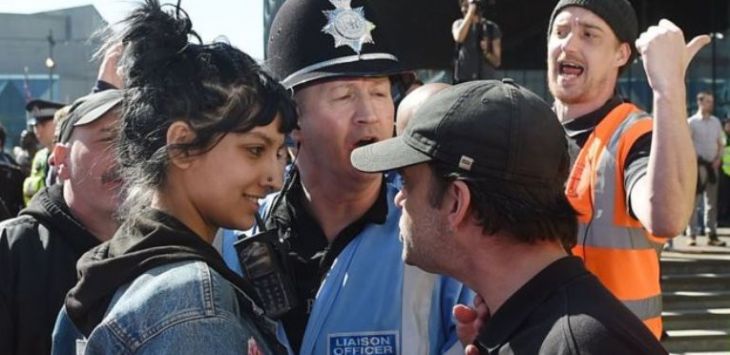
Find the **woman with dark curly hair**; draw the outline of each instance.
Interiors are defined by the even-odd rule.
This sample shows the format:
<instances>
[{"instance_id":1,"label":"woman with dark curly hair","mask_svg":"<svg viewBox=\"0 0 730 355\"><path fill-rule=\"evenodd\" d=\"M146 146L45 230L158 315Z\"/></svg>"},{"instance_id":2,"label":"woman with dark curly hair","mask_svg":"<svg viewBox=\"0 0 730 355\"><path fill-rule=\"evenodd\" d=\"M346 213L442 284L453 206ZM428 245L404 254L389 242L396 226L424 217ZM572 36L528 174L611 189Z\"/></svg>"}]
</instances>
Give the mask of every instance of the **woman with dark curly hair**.
<instances>
[{"instance_id":1,"label":"woman with dark curly hair","mask_svg":"<svg viewBox=\"0 0 730 355\"><path fill-rule=\"evenodd\" d=\"M225 43L205 45L189 43L188 36L198 37L191 29L191 23L179 6L166 13L157 0L148 0L125 20L125 29L109 43L121 42L124 46L120 64L125 90L118 154L127 195L120 214L124 221L112 240L85 254L77 264L81 279L68 295L54 333L54 353L65 353L75 347L76 353L99 354L121 353L228 354L234 353L269 354L282 352L273 330L274 323L264 316L249 285L229 269L211 244L219 227L246 230L254 224L259 199L281 187L284 163L284 136L295 125L294 108L286 91L258 66L249 56ZM63 337L74 326L84 337L75 342Z\"/></svg>"}]
</instances>

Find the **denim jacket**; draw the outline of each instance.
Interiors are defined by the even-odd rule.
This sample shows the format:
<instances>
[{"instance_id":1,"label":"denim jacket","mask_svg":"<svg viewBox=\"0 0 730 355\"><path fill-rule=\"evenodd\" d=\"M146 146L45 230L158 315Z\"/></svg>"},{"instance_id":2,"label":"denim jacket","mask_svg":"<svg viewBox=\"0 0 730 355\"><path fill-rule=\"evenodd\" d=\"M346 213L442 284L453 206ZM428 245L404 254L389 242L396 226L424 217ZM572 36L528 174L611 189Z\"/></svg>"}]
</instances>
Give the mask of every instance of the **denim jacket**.
<instances>
[{"instance_id":1,"label":"denim jacket","mask_svg":"<svg viewBox=\"0 0 730 355\"><path fill-rule=\"evenodd\" d=\"M83 339L73 325L64 308L60 313L54 330L52 354L216 354L274 354L278 345L267 344L249 316L240 311L238 297L247 297L203 261L182 261L153 268L117 290L102 321L91 333L88 339Z\"/></svg>"}]
</instances>

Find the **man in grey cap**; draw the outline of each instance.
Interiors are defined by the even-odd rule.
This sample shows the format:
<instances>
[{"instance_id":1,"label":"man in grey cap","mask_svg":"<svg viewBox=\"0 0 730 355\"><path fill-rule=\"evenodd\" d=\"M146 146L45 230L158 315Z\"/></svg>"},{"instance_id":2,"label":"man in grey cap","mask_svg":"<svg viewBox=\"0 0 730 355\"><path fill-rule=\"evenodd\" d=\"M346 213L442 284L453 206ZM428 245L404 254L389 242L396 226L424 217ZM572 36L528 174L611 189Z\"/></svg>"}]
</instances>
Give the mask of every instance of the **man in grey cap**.
<instances>
[{"instance_id":1,"label":"man in grey cap","mask_svg":"<svg viewBox=\"0 0 730 355\"><path fill-rule=\"evenodd\" d=\"M118 225L113 216L119 203L118 194L121 182L116 173L113 143L117 134L122 91L108 90L80 98L71 106L69 116L62 124L59 142L55 145L52 157L61 183L44 188L36 194L27 208L21 211L18 217L0 223L0 296L0 354L49 354L51 349L51 332L58 312L61 308L67 291L76 283L76 261L87 250L112 236Z\"/></svg>"},{"instance_id":2,"label":"man in grey cap","mask_svg":"<svg viewBox=\"0 0 730 355\"><path fill-rule=\"evenodd\" d=\"M502 81L474 81L442 90L423 105L401 136L356 149L351 156L353 166L365 172L378 172L399 169L405 185L395 198L396 204L403 210L400 221L404 261L428 271L452 276L477 292L491 313L491 319L480 331L474 344L482 354L549 354L582 353L664 354L664 349L636 317L613 296L585 267L579 258L568 255L566 248L576 243L577 215L562 190L569 170L569 156L563 131L550 107L533 93L506 79Z\"/></svg>"}]
</instances>

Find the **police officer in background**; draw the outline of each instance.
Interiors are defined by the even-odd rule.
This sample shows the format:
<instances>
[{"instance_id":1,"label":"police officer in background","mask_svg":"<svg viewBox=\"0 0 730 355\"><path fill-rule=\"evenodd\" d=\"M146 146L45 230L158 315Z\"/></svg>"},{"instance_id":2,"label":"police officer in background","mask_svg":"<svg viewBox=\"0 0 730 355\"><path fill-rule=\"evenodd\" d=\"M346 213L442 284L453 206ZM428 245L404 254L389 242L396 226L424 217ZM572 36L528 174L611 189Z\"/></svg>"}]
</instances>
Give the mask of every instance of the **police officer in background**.
<instances>
[{"instance_id":1,"label":"police officer in background","mask_svg":"<svg viewBox=\"0 0 730 355\"><path fill-rule=\"evenodd\" d=\"M32 127L34 133L42 147L34 156L32 162L30 175L25 180L23 184L23 192L26 205L33 196L41 189L46 186L45 182L49 171L48 158L53 145L55 128L53 119L56 111L64 107L64 104L40 99L34 99L27 103L26 110L29 114L28 124Z\"/></svg>"},{"instance_id":2,"label":"police officer in background","mask_svg":"<svg viewBox=\"0 0 730 355\"><path fill-rule=\"evenodd\" d=\"M452 35L457 47L457 54L454 71L454 82L459 83L474 80L493 79L497 77L496 69L501 65L501 31L497 24L484 18L482 14L485 10L486 0L460 0L460 5L464 17L456 20L452 27Z\"/></svg>"},{"instance_id":3,"label":"police officer in background","mask_svg":"<svg viewBox=\"0 0 730 355\"><path fill-rule=\"evenodd\" d=\"M473 294L453 279L427 273L401 261L402 244L398 237L400 210L392 203L397 188L385 182L383 175L358 172L350 163L350 153L356 148L392 137L394 110L389 75L401 72L398 59L387 47L385 35L365 1L309 0L291 0L284 3L272 24L267 61L272 71L293 94L299 110L298 127L291 135L299 149L292 172L282 192L268 198L263 207L266 229L277 231L279 239L286 240L284 265L290 275L298 304L281 318L293 351L299 354L377 353L386 354L462 354L463 348L456 338L455 327L451 320L452 307L461 300L470 300ZM229 232L224 242L224 254L231 267L238 267Z\"/></svg>"}]
</instances>

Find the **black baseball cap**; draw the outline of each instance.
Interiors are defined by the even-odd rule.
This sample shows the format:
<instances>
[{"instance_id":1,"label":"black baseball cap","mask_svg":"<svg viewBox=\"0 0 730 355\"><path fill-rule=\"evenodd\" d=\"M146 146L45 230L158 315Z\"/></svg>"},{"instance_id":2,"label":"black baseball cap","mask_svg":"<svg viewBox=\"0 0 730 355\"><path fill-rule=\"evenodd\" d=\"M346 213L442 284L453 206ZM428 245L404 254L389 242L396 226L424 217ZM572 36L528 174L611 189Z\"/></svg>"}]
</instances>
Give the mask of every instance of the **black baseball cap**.
<instances>
[{"instance_id":1,"label":"black baseball cap","mask_svg":"<svg viewBox=\"0 0 730 355\"><path fill-rule=\"evenodd\" d=\"M287 0L282 5L272 23L267 48L266 65L274 75L288 89L326 78L384 76L398 73L403 71L396 54L391 50L388 37L366 0Z\"/></svg>"},{"instance_id":2,"label":"black baseball cap","mask_svg":"<svg viewBox=\"0 0 730 355\"><path fill-rule=\"evenodd\" d=\"M527 89L516 84L510 79L467 82L444 89L432 97L418 110L406 129L403 135L355 149L351 156L351 162L356 169L366 172L382 172L431 161L439 161L468 176L495 178L526 186L544 185L561 186L567 177L569 159L565 134L556 116L547 103Z\"/></svg>"},{"instance_id":3,"label":"black baseball cap","mask_svg":"<svg viewBox=\"0 0 730 355\"><path fill-rule=\"evenodd\" d=\"M39 99L33 99L26 103L25 110L29 113L28 122L29 125L34 125L38 123L36 122L43 121L53 119L55 112L65 106L65 104L57 102L47 100Z\"/></svg>"},{"instance_id":4,"label":"black baseball cap","mask_svg":"<svg viewBox=\"0 0 730 355\"><path fill-rule=\"evenodd\" d=\"M102 117L112 109L121 103L123 96L123 91L116 89L110 89L87 95L76 100L71 106L68 118L63 120L58 139L59 143L66 143L68 142L75 127L88 124Z\"/></svg>"}]
</instances>

